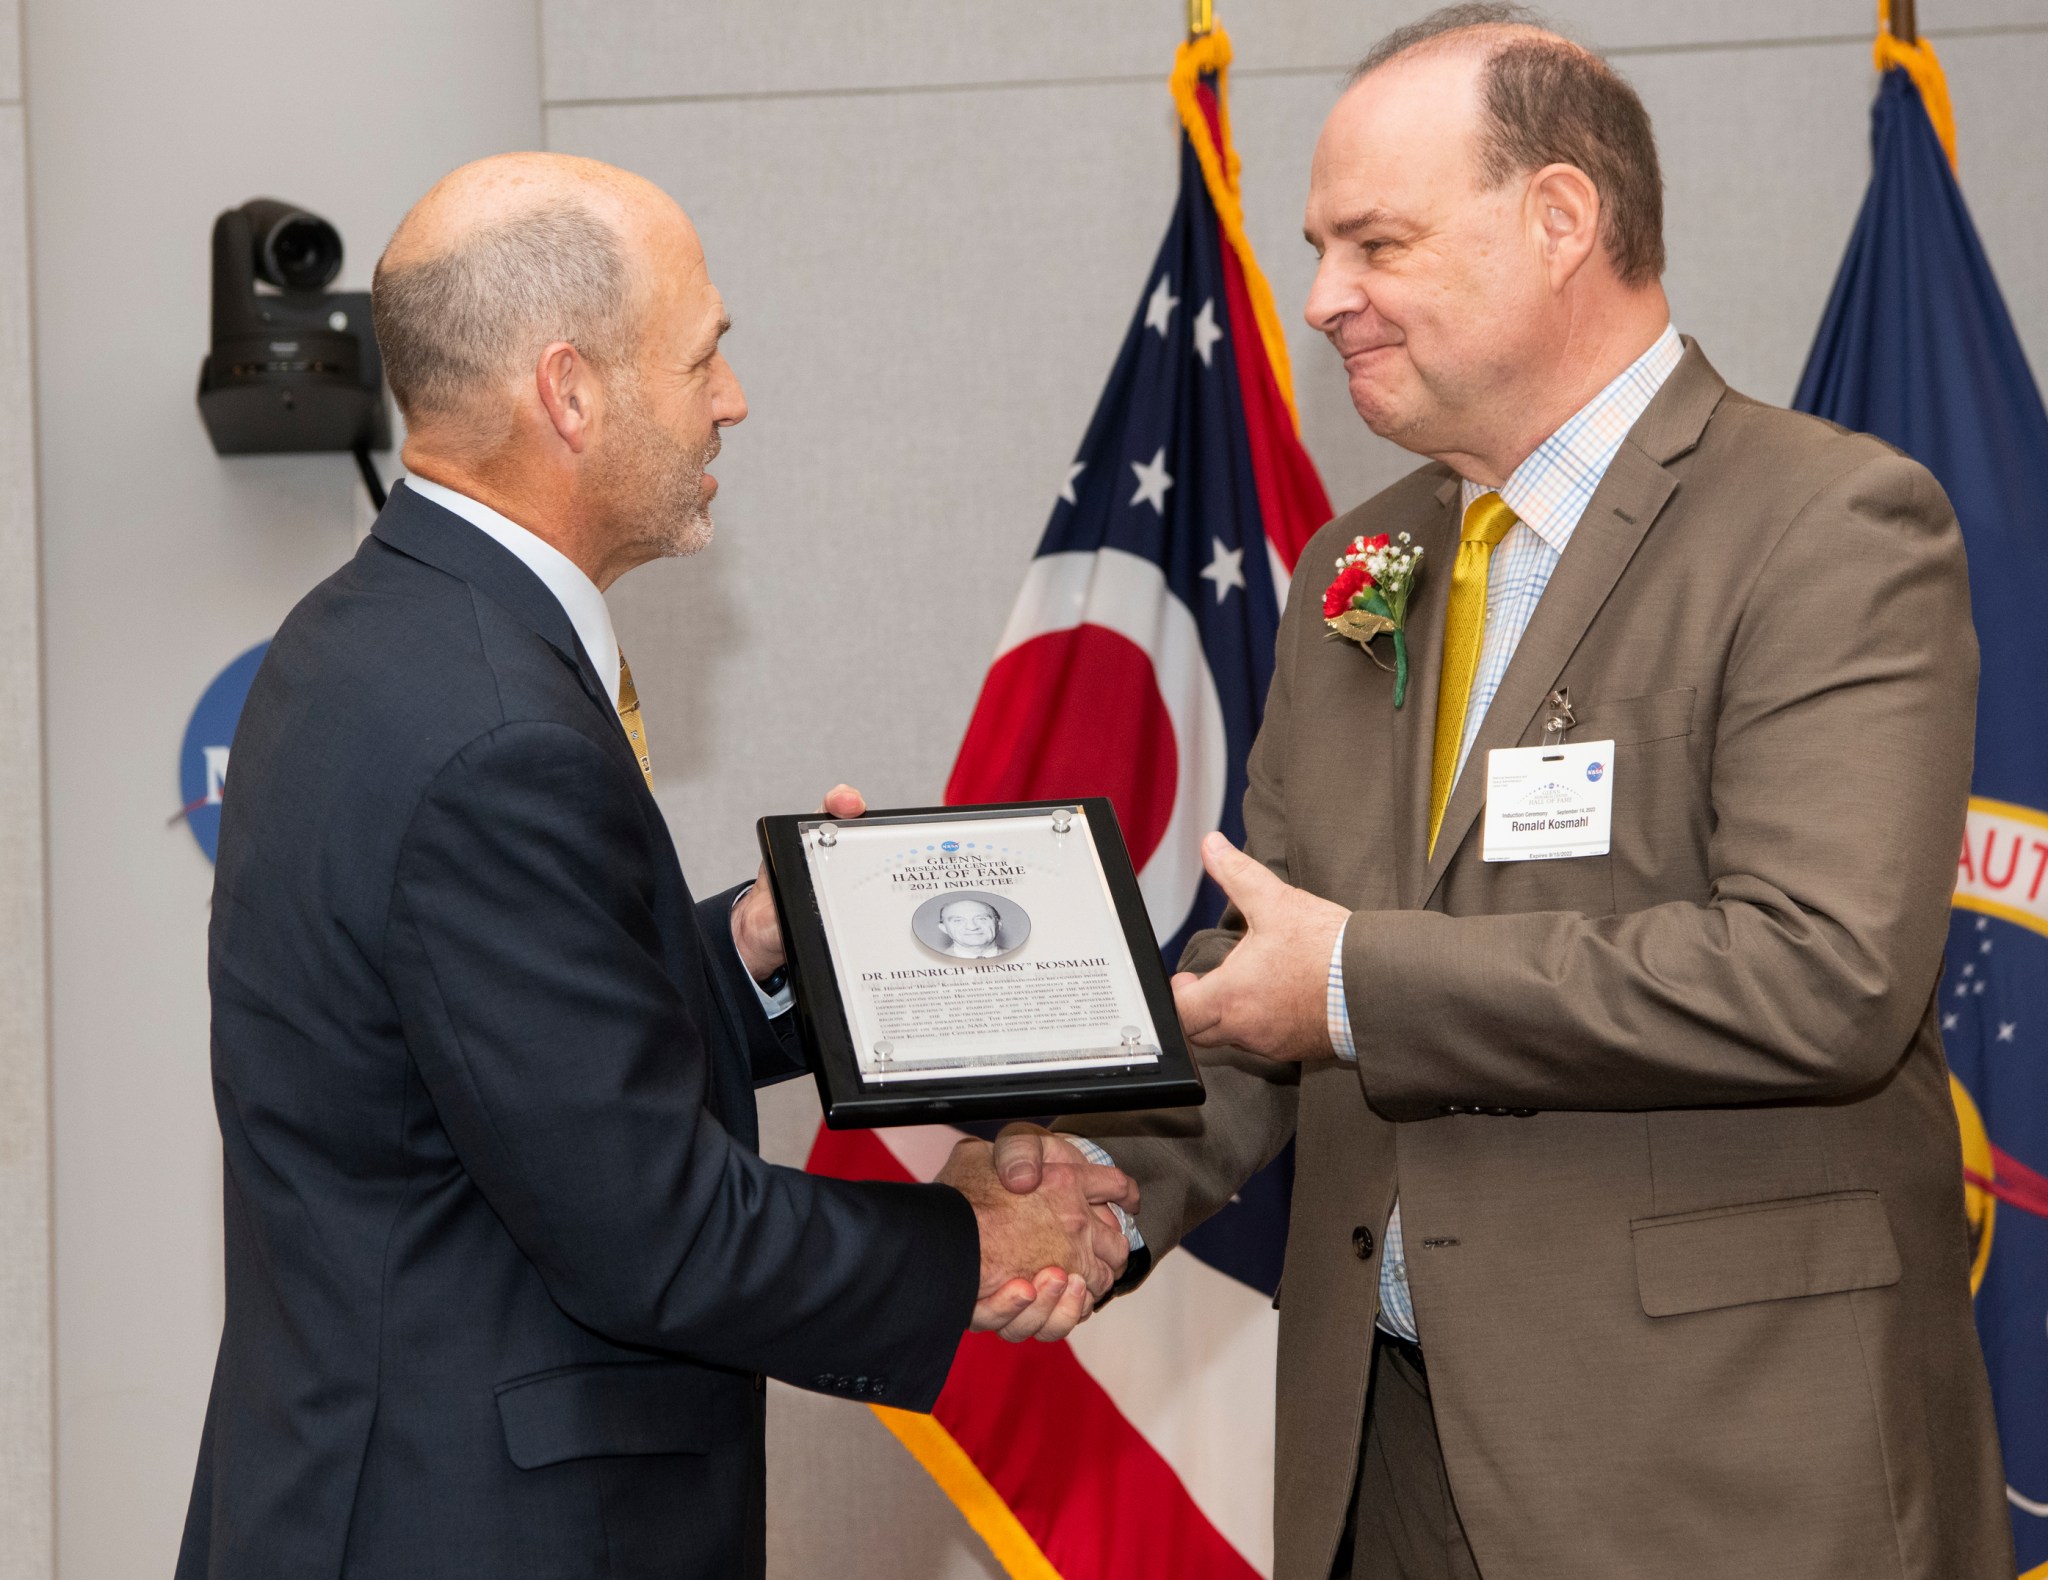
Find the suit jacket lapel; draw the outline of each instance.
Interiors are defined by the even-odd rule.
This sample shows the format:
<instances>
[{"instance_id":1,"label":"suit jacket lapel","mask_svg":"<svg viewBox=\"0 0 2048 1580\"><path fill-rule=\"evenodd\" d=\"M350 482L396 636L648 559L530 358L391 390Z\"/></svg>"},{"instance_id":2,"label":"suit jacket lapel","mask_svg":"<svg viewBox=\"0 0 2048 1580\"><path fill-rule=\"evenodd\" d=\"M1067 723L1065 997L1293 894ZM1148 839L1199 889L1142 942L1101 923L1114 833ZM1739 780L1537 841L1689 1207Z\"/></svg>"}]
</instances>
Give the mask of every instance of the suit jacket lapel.
<instances>
[{"instance_id":1,"label":"suit jacket lapel","mask_svg":"<svg viewBox=\"0 0 2048 1580\"><path fill-rule=\"evenodd\" d=\"M566 612L547 586L512 553L483 532L399 482L392 490L373 527L373 534L390 547L464 581L487 596L554 648L576 672L587 695L608 717L616 719L607 688L601 684Z\"/></svg>"},{"instance_id":2,"label":"suit jacket lapel","mask_svg":"<svg viewBox=\"0 0 2048 1580\"><path fill-rule=\"evenodd\" d=\"M1565 666L1678 483L1666 464L1693 447L1727 387L1694 344L1687 340L1687 353L1621 446L1588 505L1534 613L1485 716L1449 802L1433 856L1428 860L1415 905L1426 906L1485 803L1487 752L1516 744L1530 727ZM1426 741L1433 744L1434 685ZM1419 821L1426 846L1427 804ZM1448 572L1440 562L1436 579L1448 583Z\"/></svg>"},{"instance_id":3,"label":"suit jacket lapel","mask_svg":"<svg viewBox=\"0 0 2048 1580\"><path fill-rule=\"evenodd\" d=\"M1441 671L1440 658L1451 563L1457 551L1460 517L1460 484L1453 474L1435 491L1436 508L1411 531L1423 549L1422 573L1408 608L1409 688L1402 708L1393 713L1389 769L1401 833L1396 842L1399 894L1414 894L1424 880L1435 718Z\"/></svg>"}]
</instances>

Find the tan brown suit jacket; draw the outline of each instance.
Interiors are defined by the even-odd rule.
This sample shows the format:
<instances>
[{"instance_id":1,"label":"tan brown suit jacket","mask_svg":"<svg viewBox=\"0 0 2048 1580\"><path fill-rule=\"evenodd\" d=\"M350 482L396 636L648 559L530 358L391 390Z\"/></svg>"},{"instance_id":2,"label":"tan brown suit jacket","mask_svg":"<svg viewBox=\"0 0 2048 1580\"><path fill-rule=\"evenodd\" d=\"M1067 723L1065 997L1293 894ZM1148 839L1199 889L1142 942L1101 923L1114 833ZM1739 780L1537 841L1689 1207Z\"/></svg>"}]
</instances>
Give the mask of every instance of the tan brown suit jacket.
<instances>
[{"instance_id":1,"label":"tan brown suit jacket","mask_svg":"<svg viewBox=\"0 0 2048 1580\"><path fill-rule=\"evenodd\" d=\"M2011 1553L1988 1387L1970 1311L1960 1152L1933 1002L1970 775L1976 659L1959 529L1932 476L1883 444L1734 394L1692 345L1606 472L1519 645L1449 805L1434 861L1424 853L1441 626L1459 524L1457 478L1428 465L1324 529L1301 556L1244 808L1250 851L1286 880L1350 907L1343 966L1359 1064L1283 1068L1235 1054L1208 1060L1206 1108L1076 1121L1144 1185L1143 1235L1161 1255L1294 1137L1298 1163L1279 1311L1277 1580L1323 1580L1338 1544L1355 1476L1377 1299L1379 1238L1396 1194L1445 1461L1475 1556L1489 1580L2010 1579ZM1568 688L1579 740L1615 740L1612 853L1587 860L1484 864L1478 829L1489 749L1538 743L1555 686ZM1387 673L1321 626L1320 597L1338 547L1356 534L1406 530L1427 549L1409 624L1414 679L1398 712ZM1190 968L1212 968L1233 944L1236 916L1190 947Z\"/></svg>"}]
</instances>

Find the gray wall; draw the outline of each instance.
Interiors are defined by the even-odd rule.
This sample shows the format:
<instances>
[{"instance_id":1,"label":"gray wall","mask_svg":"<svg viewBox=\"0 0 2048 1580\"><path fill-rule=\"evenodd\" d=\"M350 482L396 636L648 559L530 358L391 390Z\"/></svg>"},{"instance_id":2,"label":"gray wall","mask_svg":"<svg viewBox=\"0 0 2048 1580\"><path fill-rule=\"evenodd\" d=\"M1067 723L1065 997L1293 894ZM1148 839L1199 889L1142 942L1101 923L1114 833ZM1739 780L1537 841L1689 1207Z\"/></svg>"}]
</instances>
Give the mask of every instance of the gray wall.
<instances>
[{"instance_id":1,"label":"gray wall","mask_svg":"<svg viewBox=\"0 0 2048 1580\"><path fill-rule=\"evenodd\" d=\"M1173 121L1163 82L1177 36L1178 3L737 5L705 0L368 0L346 8L304 0L25 0L42 542L55 1115L59 1551L66 1580L164 1574L175 1546L219 1320L218 1146L206 1076L203 937L210 870L171 814L183 722L203 685L347 553L366 520L345 459L215 459L190 403L206 329L206 229L217 209L263 191L308 203L342 226L356 286L403 207L441 171L474 154L537 142L617 160L662 181L697 218L737 323L729 348L755 407L720 463L719 543L704 558L637 572L612 598L646 703L661 798L700 890L748 871L755 814L804 806L838 776L889 802L932 797L942 783L988 653L1141 286L1173 199ZM1771 400L1789 396L1862 191L1870 91L1869 0L1591 1L1561 8L1593 41L1616 46L1656 115L1667 161L1677 316L1737 385ZM35 614L25 426L0 428L0 1484L0 1580L40 1573L39 1294L42 920ZM1240 63L1234 102L1252 233L1289 321L1307 436L1337 503L1350 504L1410 464L1357 425L1326 347L1297 320L1311 261L1297 235L1309 145L1344 62L1419 3L1225 0ZM773 1562L777 1575L987 1576L989 1562L896 1445L859 1408L777 1390L772 1418ZM2048 37L2038 0L1942 0L1932 5L1962 122L1964 183L2036 364L2048 347L2048 223L2043 217ZM23 387L20 122L10 12L0 3L0 389ZM785 1086L764 1103L770 1151L798 1160L816 1119L806 1091Z\"/></svg>"},{"instance_id":2,"label":"gray wall","mask_svg":"<svg viewBox=\"0 0 2048 1580\"><path fill-rule=\"evenodd\" d=\"M0 1580L41 1580L49 1574L52 1532L51 1245L40 624L34 480L34 435L19 7L0 3L0 405L16 416L0 427Z\"/></svg>"},{"instance_id":3,"label":"gray wall","mask_svg":"<svg viewBox=\"0 0 2048 1580\"><path fill-rule=\"evenodd\" d=\"M183 1517L221 1310L219 1141L208 1082L204 936L212 870L174 814L178 745L193 703L222 664L272 631L292 602L351 553L367 515L347 457L219 459L210 450L192 400L199 360L208 343L208 236L215 213L255 195L282 195L334 220L349 247L341 284L359 288L403 209L442 172L471 156L540 142L536 15L532 0L361 0L346 6L300 0L27 0L49 738L57 1230L58 1541L62 1574L79 1580L167 1575Z\"/></svg>"}]
</instances>

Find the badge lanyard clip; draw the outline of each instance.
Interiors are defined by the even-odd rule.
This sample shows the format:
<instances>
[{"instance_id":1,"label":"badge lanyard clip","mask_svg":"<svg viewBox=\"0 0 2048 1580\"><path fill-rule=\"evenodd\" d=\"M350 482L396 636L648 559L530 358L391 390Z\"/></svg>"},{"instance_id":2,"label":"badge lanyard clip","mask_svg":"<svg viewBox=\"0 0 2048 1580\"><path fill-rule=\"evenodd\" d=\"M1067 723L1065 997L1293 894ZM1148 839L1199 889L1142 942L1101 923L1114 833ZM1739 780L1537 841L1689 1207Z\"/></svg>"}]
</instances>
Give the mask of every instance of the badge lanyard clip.
<instances>
[{"instance_id":1,"label":"badge lanyard clip","mask_svg":"<svg viewBox=\"0 0 2048 1580\"><path fill-rule=\"evenodd\" d=\"M1567 688L1560 687L1549 693L1548 704L1551 712L1544 725L1542 745L1547 746L1560 746L1565 744L1566 733L1577 724Z\"/></svg>"}]
</instances>

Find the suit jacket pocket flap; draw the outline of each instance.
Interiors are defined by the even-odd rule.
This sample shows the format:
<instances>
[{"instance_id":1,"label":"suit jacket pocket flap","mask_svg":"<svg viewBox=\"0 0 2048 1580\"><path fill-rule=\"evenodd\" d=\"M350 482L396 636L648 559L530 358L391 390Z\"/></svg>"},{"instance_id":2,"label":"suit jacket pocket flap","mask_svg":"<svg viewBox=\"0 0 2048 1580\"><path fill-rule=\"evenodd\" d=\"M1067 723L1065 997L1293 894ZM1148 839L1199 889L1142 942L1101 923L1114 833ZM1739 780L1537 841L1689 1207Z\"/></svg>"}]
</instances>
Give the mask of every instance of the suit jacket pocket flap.
<instances>
[{"instance_id":1,"label":"suit jacket pocket flap","mask_svg":"<svg viewBox=\"0 0 2048 1580\"><path fill-rule=\"evenodd\" d=\"M1631 1229L1641 1305L1647 1316L1660 1317L1752 1303L1891 1285L1901 1277L1900 1261L1882 1200L1875 1191L1853 1190L1631 1221Z\"/></svg>"},{"instance_id":2,"label":"suit jacket pocket flap","mask_svg":"<svg viewBox=\"0 0 2048 1580\"><path fill-rule=\"evenodd\" d=\"M509 1457L518 1468L530 1470L572 1459L609 1456L702 1453L746 1430L745 1403L751 1380L680 1362L646 1362L570 1367L498 1385L496 1397Z\"/></svg>"},{"instance_id":3,"label":"suit jacket pocket flap","mask_svg":"<svg viewBox=\"0 0 2048 1580\"><path fill-rule=\"evenodd\" d=\"M1595 700L1580 707L1571 734L1573 741L1611 739L1619 746L1690 735L1697 689L1686 687L1608 701ZM1540 728L1540 721L1531 728Z\"/></svg>"}]
</instances>

